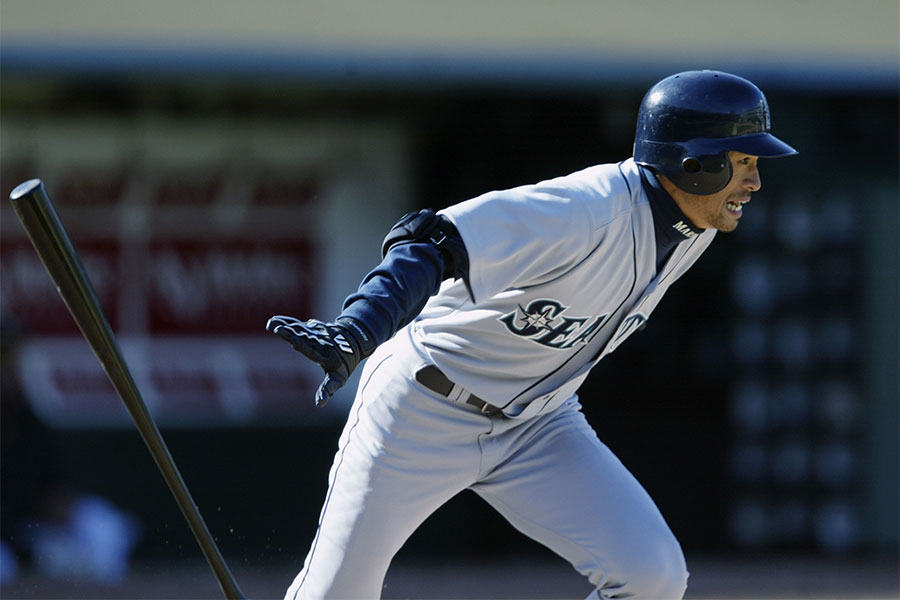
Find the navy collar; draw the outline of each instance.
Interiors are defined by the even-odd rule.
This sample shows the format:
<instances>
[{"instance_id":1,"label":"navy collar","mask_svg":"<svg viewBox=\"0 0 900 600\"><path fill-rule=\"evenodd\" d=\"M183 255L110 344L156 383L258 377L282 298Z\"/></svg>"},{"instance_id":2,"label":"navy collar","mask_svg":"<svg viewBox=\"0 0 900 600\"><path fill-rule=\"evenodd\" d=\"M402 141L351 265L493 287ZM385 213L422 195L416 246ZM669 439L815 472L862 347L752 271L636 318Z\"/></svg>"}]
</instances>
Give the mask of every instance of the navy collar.
<instances>
[{"instance_id":1,"label":"navy collar","mask_svg":"<svg viewBox=\"0 0 900 600\"><path fill-rule=\"evenodd\" d=\"M652 170L640 164L639 169L643 188L648 198L653 218L657 250L657 258L656 265L658 270L678 243L695 237L701 234L703 230L696 228L684 214L675 201L663 187Z\"/></svg>"}]
</instances>

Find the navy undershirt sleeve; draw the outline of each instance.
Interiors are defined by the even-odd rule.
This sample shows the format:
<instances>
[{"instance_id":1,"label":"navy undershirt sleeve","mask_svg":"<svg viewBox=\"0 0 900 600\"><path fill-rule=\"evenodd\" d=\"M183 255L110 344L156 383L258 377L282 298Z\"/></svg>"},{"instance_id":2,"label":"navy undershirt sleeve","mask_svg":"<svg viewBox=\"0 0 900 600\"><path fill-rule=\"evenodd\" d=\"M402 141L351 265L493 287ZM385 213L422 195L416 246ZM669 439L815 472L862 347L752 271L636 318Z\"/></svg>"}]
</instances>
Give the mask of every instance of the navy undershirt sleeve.
<instances>
[{"instance_id":1,"label":"navy undershirt sleeve","mask_svg":"<svg viewBox=\"0 0 900 600\"><path fill-rule=\"evenodd\" d=\"M437 292L444 277L444 258L439 248L429 242L399 244L392 247L379 265L364 278L357 292L346 299L339 320L350 318L370 333L373 347L363 349L367 355L420 313L429 298Z\"/></svg>"}]
</instances>

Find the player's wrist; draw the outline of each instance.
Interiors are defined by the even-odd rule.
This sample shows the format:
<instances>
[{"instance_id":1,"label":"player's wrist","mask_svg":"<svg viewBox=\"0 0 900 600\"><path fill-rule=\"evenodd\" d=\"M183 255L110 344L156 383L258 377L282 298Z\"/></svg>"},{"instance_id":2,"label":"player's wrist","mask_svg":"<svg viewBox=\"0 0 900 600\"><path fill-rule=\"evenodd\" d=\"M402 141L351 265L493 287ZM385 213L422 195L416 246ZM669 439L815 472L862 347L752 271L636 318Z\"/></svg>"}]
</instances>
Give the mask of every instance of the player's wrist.
<instances>
[{"instance_id":1,"label":"player's wrist","mask_svg":"<svg viewBox=\"0 0 900 600\"><path fill-rule=\"evenodd\" d=\"M340 315L335 319L335 323L339 325L352 345L360 361L372 354L376 348L377 344L373 335L363 323L352 317L344 315Z\"/></svg>"}]
</instances>

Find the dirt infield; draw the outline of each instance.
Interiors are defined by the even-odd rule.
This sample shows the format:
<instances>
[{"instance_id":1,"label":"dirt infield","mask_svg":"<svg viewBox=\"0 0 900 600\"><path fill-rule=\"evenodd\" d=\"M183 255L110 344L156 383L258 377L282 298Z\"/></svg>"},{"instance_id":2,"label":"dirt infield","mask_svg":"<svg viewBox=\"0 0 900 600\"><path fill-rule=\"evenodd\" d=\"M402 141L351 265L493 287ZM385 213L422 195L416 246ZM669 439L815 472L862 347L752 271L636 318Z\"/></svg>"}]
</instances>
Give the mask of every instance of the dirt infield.
<instances>
[{"instance_id":1,"label":"dirt infield","mask_svg":"<svg viewBox=\"0 0 900 600\"><path fill-rule=\"evenodd\" d=\"M752 599L883 600L900 598L900 577L896 560L843 561L776 557L738 561L700 557L688 557L691 576L686 599ZM395 565L386 579L383 599L583 599L590 591L590 586L563 562L508 561L498 564L407 562ZM16 584L0 587L0 595L4 600L69 598L116 599L218 599L222 596L209 569L203 564L138 564L123 584L105 587L74 581L48 581L26 574ZM237 579L247 597L253 599L280 598L294 574L294 567L252 567L252 560L232 565Z\"/></svg>"}]
</instances>

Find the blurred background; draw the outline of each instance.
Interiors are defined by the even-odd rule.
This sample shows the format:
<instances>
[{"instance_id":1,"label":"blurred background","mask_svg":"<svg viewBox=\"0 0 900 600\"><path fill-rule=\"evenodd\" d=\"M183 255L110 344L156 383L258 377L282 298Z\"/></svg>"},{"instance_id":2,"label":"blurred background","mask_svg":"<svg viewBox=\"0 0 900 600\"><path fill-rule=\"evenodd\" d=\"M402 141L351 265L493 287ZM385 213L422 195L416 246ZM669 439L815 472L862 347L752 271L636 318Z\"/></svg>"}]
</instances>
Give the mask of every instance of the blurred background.
<instances>
[{"instance_id":1,"label":"blurred background","mask_svg":"<svg viewBox=\"0 0 900 600\"><path fill-rule=\"evenodd\" d=\"M641 1L267 1L4 0L0 6L0 184L4 198L21 181L41 177L90 275L139 387L220 547L249 596L277 597L299 569L313 535L329 468L355 381L324 410L314 410L311 396L321 374L262 328L273 313L331 318L379 256L381 238L405 211L443 207L486 191L523 184L630 156L638 106L647 87L674 71L701 68L726 70L754 80L768 95L775 133L800 150L799 157L761 163L763 184L734 234L722 236L658 307L647 328L597 368L580 395L597 432L652 494L685 549L692 572L690 596L896 597L898 538L898 230L900 8L895 0ZM180 512L104 373L62 303L6 200L0 207L0 309L2 313L2 550L0 576L4 597L217 597L218 589ZM425 523L398 555L387 597L583 597L589 590L573 570L514 530L471 494L461 494Z\"/></svg>"}]
</instances>

